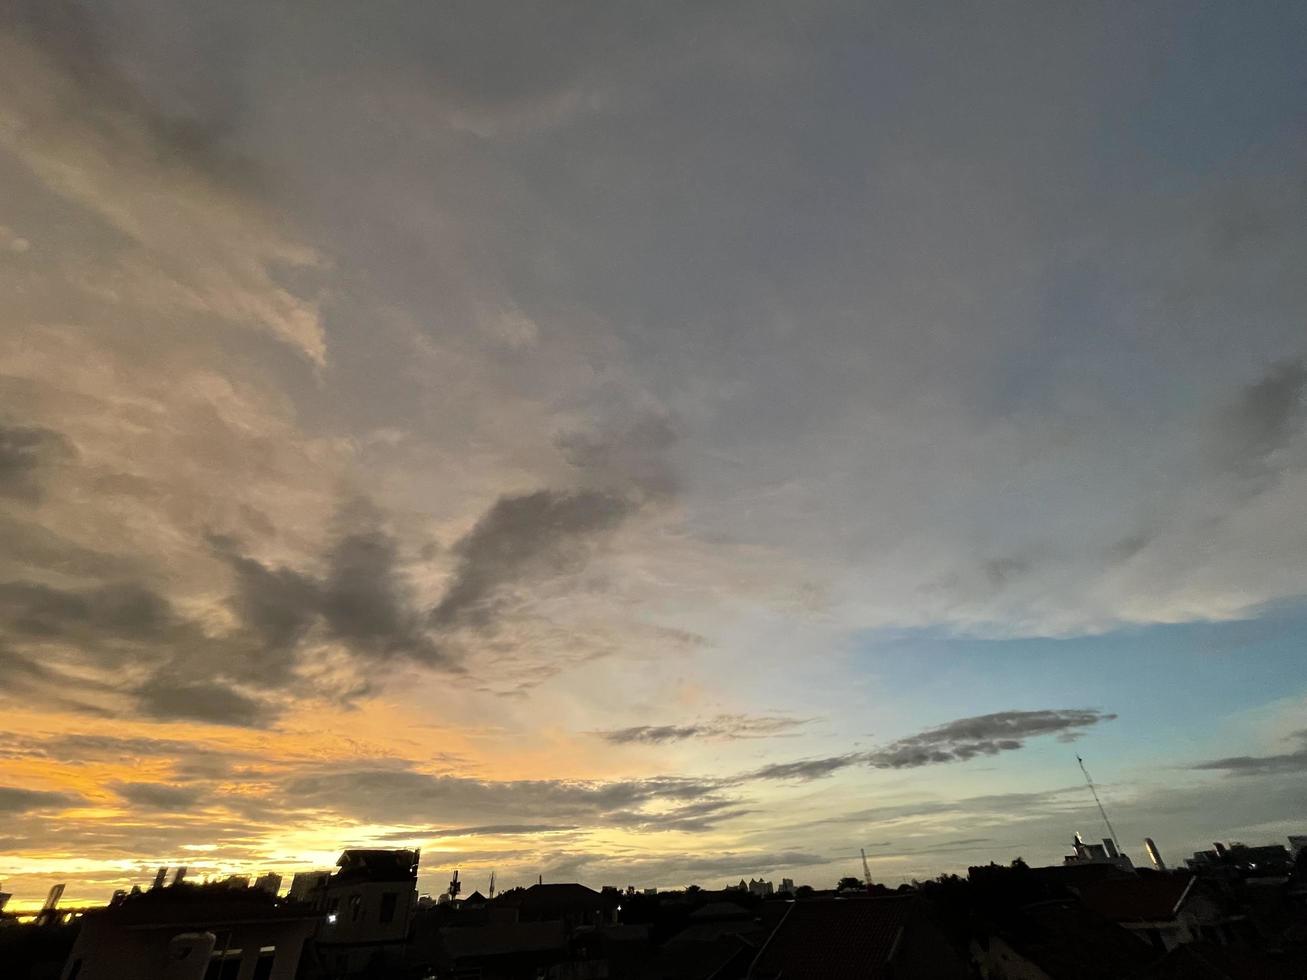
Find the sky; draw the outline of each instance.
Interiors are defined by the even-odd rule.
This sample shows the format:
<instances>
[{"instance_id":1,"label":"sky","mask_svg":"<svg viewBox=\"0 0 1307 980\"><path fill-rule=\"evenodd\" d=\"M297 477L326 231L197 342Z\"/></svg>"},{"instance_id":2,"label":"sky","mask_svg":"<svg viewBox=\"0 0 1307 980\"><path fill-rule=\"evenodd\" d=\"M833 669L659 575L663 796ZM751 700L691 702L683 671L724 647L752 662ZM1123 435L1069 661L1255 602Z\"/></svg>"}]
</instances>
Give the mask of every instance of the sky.
<instances>
[{"instance_id":1,"label":"sky","mask_svg":"<svg viewBox=\"0 0 1307 980\"><path fill-rule=\"evenodd\" d=\"M456 868L470 889L548 881L670 887L764 877L830 887L869 854L874 878L892 884L992 861L1059 862L1075 833L1105 835L1075 757L1084 756L1128 854L1150 835L1172 863L1216 839L1274 843L1307 822L1307 57L1307 6L1297 3L530 2L13 1L0 12L0 877L22 908L67 881L66 904L90 904L181 863L193 877L330 867L345 846L422 846L421 890L439 893Z\"/></svg>"}]
</instances>

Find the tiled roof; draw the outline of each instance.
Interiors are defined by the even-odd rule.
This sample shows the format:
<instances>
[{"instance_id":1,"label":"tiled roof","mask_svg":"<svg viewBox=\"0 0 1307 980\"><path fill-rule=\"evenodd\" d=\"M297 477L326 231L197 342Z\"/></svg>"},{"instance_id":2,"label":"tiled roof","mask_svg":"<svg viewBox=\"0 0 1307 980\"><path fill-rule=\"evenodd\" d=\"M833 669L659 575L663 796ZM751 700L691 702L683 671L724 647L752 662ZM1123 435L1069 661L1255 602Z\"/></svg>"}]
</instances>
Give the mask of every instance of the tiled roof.
<instances>
[{"instance_id":1,"label":"tiled roof","mask_svg":"<svg viewBox=\"0 0 1307 980\"><path fill-rule=\"evenodd\" d=\"M917 900L913 896L796 902L766 944L751 969L750 976L759 980L781 977L785 980L835 980L854 978L874 979L891 977L890 963L900 936L917 911Z\"/></svg>"},{"instance_id":2,"label":"tiled roof","mask_svg":"<svg viewBox=\"0 0 1307 980\"><path fill-rule=\"evenodd\" d=\"M1080 890L1080 898L1084 905L1100 915L1117 922L1165 921L1173 918L1193 881L1192 876L1176 875L1151 875L1144 877L1116 880L1105 880L1084 885Z\"/></svg>"},{"instance_id":3,"label":"tiled roof","mask_svg":"<svg viewBox=\"0 0 1307 980\"><path fill-rule=\"evenodd\" d=\"M1132 975L1155 959L1154 949L1131 932L1072 901L1039 903L1007 915L996 931L1012 948L1058 980L1113 980Z\"/></svg>"}]
</instances>

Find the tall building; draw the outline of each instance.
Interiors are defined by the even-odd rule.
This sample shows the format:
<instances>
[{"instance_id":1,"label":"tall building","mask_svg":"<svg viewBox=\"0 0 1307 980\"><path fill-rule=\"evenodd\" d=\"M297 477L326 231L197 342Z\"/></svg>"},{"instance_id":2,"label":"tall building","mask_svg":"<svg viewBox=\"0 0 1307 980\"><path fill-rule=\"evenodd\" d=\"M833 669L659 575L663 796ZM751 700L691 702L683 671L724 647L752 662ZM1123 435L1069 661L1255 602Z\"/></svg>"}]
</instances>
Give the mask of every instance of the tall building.
<instances>
[{"instance_id":1,"label":"tall building","mask_svg":"<svg viewBox=\"0 0 1307 980\"><path fill-rule=\"evenodd\" d=\"M290 900L314 904L332 874L328 871L308 871L295 873L287 896Z\"/></svg>"},{"instance_id":2,"label":"tall building","mask_svg":"<svg viewBox=\"0 0 1307 980\"><path fill-rule=\"evenodd\" d=\"M256 879L254 883L254 887L275 896L280 890L282 882L282 876L274 872L267 872Z\"/></svg>"},{"instance_id":3,"label":"tall building","mask_svg":"<svg viewBox=\"0 0 1307 980\"><path fill-rule=\"evenodd\" d=\"M163 978L266 978L270 980L294 980L303 948L321 917L321 913L279 905L274 898L256 889L233 890L218 884L154 889L126 896L116 904L87 913L81 920L80 929L62 973L63 980L159 980Z\"/></svg>"},{"instance_id":4,"label":"tall building","mask_svg":"<svg viewBox=\"0 0 1307 980\"><path fill-rule=\"evenodd\" d=\"M1144 840L1145 847L1151 862L1156 870L1161 871L1166 871L1166 866L1155 843L1151 837Z\"/></svg>"},{"instance_id":5,"label":"tall building","mask_svg":"<svg viewBox=\"0 0 1307 980\"><path fill-rule=\"evenodd\" d=\"M392 966L401 960L410 925L416 912L418 899L417 880L420 850L349 849L343 852L337 863L338 870L328 878L323 887L326 917L318 933L317 945L327 969L336 974L347 974L384 964Z\"/></svg>"}]
</instances>

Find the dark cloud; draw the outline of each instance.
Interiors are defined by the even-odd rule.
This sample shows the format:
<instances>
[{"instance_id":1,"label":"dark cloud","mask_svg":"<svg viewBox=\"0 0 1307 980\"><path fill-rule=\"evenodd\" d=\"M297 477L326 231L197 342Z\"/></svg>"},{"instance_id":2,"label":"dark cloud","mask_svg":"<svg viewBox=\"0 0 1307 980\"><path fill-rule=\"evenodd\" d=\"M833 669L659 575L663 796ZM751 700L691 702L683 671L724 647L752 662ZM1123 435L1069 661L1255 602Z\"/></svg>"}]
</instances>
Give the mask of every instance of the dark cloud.
<instances>
[{"instance_id":1,"label":"dark cloud","mask_svg":"<svg viewBox=\"0 0 1307 980\"><path fill-rule=\"evenodd\" d=\"M49 429L33 426L16 426L0 424L0 496L33 501L37 500L41 493L41 471L52 464L72 457L75 453L71 443L61 434Z\"/></svg>"},{"instance_id":2,"label":"dark cloud","mask_svg":"<svg viewBox=\"0 0 1307 980\"><path fill-rule=\"evenodd\" d=\"M394 841L405 841L420 838L474 837L483 836L522 836L564 832L580 829L575 824L554 824L522 823L520 824L493 824L477 826L440 828L423 828L392 832L382 835L380 839Z\"/></svg>"},{"instance_id":3,"label":"dark cloud","mask_svg":"<svg viewBox=\"0 0 1307 980\"><path fill-rule=\"evenodd\" d=\"M581 568L596 539L616 526L634 511L635 503L625 496L606 491L590 490L563 491L542 490L524 495L501 497L454 548L460 560L451 586L429 617L433 625L441 628L487 626L502 594L535 574L557 574Z\"/></svg>"},{"instance_id":4,"label":"dark cloud","mask_svg":"<svg viewBox=\"0 0 1307 980\"><path fill-rule=\"evenodd\" d=\"M636 743L659 744L692 739L725 740L768 737L785 733L806 724L806 720L767 716L721 715L709 721L686 725L640 726L598 731L593 733L614 744L629 744Z\"/></svg>"},{"instance_id":5,"label":"dark cloud","mask_svg":"<svg viewBox=\"0 0 1307 980\"><path fill-rule=\"evenodd\" d=\"M267 700L242 693L219 681L199 681L179 679L161 673L133 689L139 711L149 717L161 720L187 720L234 726L265 727L275 718L275 706Z\"/></svg>"},{"instance_id":6,"label":"dark cloud","mask_svg":"<svg viewBox=\"0 0 1307 980\"><path fill-rule=\"evenodd\" d=\"M0 624L14 648L1 658L8 672L15 673L47 701L59 700L64 706L93 711L92 706L70 700L78 693L129 695L142 714L158 719L189 719L229 725L265 725L271 718L271 702L236 690L239 684L278 689L284 670L261 669L259 651L238 639L211 637L200 625L181 617L167 598L139 583L121 582L80 590L60 589L33 581L0 583ZM49 644L74 647L79 662L105 673L128 666L148 676L129 685L74 675L71 671L44 666L39 651Z\"/></svg>"},{"instance_id":7,"label":"dark cloud","mask_svg":"<svg viewBox=\"0 0 1307 980\"><path fill-rule=\"evenodd\" d=\"M10 632L33 637L53 638L94 637L114 640L156 639L177 622L167 599L142 585L134 583L118 583L85 590L61 590L41 583L16 581L0 584L0 621Z\"/></svg>"},{"instance_id":8,"label":"dark cloud","mask_svg":"<svg viewBox=\"0 0 1307 980\"><path fill-rule=\"evenodd\" d=\"M268 566L242 553L236 541L216 535L210 538L212 549L229 564L235 574L235 591L227 603L260 650L259 668L277 679L287 679L299 657L301 644L315 626L321 624L326 636L343 644L353 655L369 662L403 656L429 666L455 669L427 632L424 614L418 607L402 567L399 541L379 525L379 517L369 505L347 508L361 525L343 530L326 555L327 573L321 580L296 569Z\"/></svg>"},{"instance_id":9,"label":"dark cloud","mask_svg":"<svg viewBox=\"0 0 1307 980\"><path fill-rule=\"evenodd\" d=\"M1196 764L1192 768L1199 770L1222 771L1230 775L1245 776L1290 773L1307 773L1307 730L1296 732L1290 736L1290 741L1296 741L1300 746L1293 751L1263 756L1238 756L1211 760Z\"/></svg>"},{"instance_id":10,"label":"dark cloud","mask_svg":"<svg viewBox=\"0 0 1307 980\"><path fill-rule=\"evenodd\" d=\"M867 762L875 768L908 768L937 763L964 761L982 755L993 755L1022 748L1026 738L1051 735L1067 740L1079 737L1084 728L1116 718L1116 714L1107 714L1095 709L1051 709L1031 711L1007 711L960 719L896 741L867 755Z\"/></svg>"},{"instance_id":11,"label":"dark cloud","mask_svg":"<svg viewBox=\"0 0 1307 980\"><path fill-rule=\"evenodd\" d=\"M109 788L125 801L137 807L177 811L188 810L196 806L201 798L201 791L199 787L143 782L120 782L111 784Z\"/></svg>"},{"instance_id":12,"label":"dark cloud","mask_svg":"<svg viewBox=\"0 0 1307 980\"><path fill-rule=\"evenodd\" d=\"M986 561L983 566L986 577L990 584L996 589L1005 586L1012 580L1022 576L1029 572L1031 565L1029 561L1018 558L1008 557Z\"/></svg>"},{"instance_id":13,"label":"dark cloud","mask_svg":"<svg viewBox=\"0 0 1307 980\"><path fill-rule=\"evenodd\" d=\"M324 616L331 633L357 651L364 651L375 657L404 655L428 664L438 663L442 658L431 638L425 634L423 618L414 605L408 585L400 571L398 543L383 530L371 529L347 534L338 541L329 556L329 573L323 585Z\"/></svg>"},{"instance_id":14,"label":"dark cloud","mask_svg":"<svg viewBox=\"0 0 1307 980\"><path fill-rule=\"evenodd\" d=\"M243 624L257 636L267 654L290 652L294 650L313 622L322 604L321 588L317 582L295 570L286 567L270 568L238 552L236 542L228 538L216 536L210 539L215 551L227 561L235 574L236 591L228 600L229 606Z\"/></svg>"},{"instance_id":15,"label":"dark cloud","mask_svg":"<svg viewBox=\"0 0 1307 980\"><path fill-rule=\"evenodd\" d=\"M556 443L567 461L583 473L590 482L606 486L628 486L650 498L667 498L678 490L678 482L667 454L679 437L670 420L664 415L645 415L626 425L590 430L576 430L563 433L556 438Z\"/></svg>"},{"instance_id":16,"label":"dark cloud","mask_svg":"<svg viewBox=\"0 0 1307 980\"><path fill-rule=\"evenodd\" d=\"M832 773L858 764L866 760L867 753L851 753L845 755L783 763L770 764L750 773L748 778L768 780L810 780L826 776Z\"/></svg>"},{"instance_id":17,"label":"dark cloud","mask_svg":"<svg viewBox=\"0 0 1307 980\"><path fill-rule=\"evenodd\" d=\"M0 815L9 816L36 811L62 809L75 806L84 801L79 797L71 794L55 792L32 790L23 788L0 786Z\"/></svg>"},{"instance_id":18,"label":"dark cloud","mask_svg":"<svg viewBox=\"0 0 1307 980\"><path fill-rule=\"evenodd\" d=\"M1032 711L1008 711L960 719L893 742L883 748L831 757L772 764L751 772L747 778L785 780L811 780L853 766L865 764L874 768L897 769L955 762L1022 749L1027 738L1052 735L1063 741L1073 741L1082 735L1085 728L1118 717L1095 709L1048 709Z\"/></svg>"},{"instance_id":19,"label":"dark cloud","mask_svg":"<svg viewBox=\"0 0 1307 980\"><path fill-rule=\"evenodd\" d=\"M1222 418L1221 450L1232 466L1243 468L1262 464L1273 453L1287 444L1302 426L1307 408L1307 358L1297 358L1276 363L1258 380L1244 388L1235 402L1227 408Z\"/></svg>"},{"instance_id":20,"label":"dark cloud","mask_svg":"<svg viewBox=\"0 0 1307 980\"><path fill-rule=\"evenodd\" d=\"M618 811L606 814L603 822L643 832L666 832L671 831L695 833L714 830L723 822L753 812L753 809L739 806L737 800L720 797L714 797L651 812L639 811Z\"/></svg>"},{"instance_id":21,"label":"dark cloud","mask_svg":"<svg viewBox=\"0 0 1307 980\"><path fill-rule=\"evenodd\" d=\"M558 820L597 824L632 823L635 811L645 810L643 820L664 809L717 798L721 780L666 777L602 782L559 780L484 781L460 776L427 774L407 768L382 769L375 766L364 768L333 767L331 771L296 774L284 786L285 798L307 809L324 809L357 819L376 822L415 822L443 812L485 815L489 824L528 822L544 813Z\"/></svg>"},{"instance_id":22,"label":"dark cloud","mask_svg":"<svg viewBox=\"0 0 1307 980\"><path fill-rule=\"evenodd\" d=\"M146 98L116 62L109 29L115 16L110 12L68 0L17 0L0 10L0 26L27 40L57 64L62 75L76 85L82 99L62 108L71 116L83 116L102 129L107 125L110 112L130 119L142 130L158 159L187 166L248 191L256 187L257 168L249 158L235 155L224 141L230 127L230 92L226 94L227 111L219 113L209 104L203 114L167 112Z\"/></svg>"}]
</instances>

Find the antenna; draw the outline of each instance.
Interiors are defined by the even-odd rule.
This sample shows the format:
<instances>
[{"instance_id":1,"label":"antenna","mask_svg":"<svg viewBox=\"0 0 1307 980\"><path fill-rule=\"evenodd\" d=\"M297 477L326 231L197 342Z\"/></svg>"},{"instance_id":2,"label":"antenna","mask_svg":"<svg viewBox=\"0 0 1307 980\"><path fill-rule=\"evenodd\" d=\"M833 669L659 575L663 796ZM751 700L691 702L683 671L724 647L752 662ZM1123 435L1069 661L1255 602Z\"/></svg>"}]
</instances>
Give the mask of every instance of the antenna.
<instances>
[{"instance_id":1,"label":"antenna","mask_svg":"<svg viewBox=\"0 0 1307 980\"><path fill-rule=\"evenodd\" d=\"M866 853L864 848L860 848L864 874L864 883L870 888L872 884L872 878Z\"/></svg>"},{"instance_id":2,"label":"antenna","mask_svg":"<svg viewBox=\"0 0 1307 980\"><path fill-rule=\"evenodd\" d=\"M1087 784L1114 845L1117 839L1114 829L1102 804L1093 781L1081 757L1077 754L1076 758Z\"/></svg>"},{"instance_id":3,"label":"antenna","mask_svg":"<svg viewBox=\"0 0 1307 980\"><path fill-rule=\"evenodd\" d=\"M495 871L492 871L490 876L489 887L489 898L493 899L495 895L496 883Z\"/></svg>"}]
</instances>

